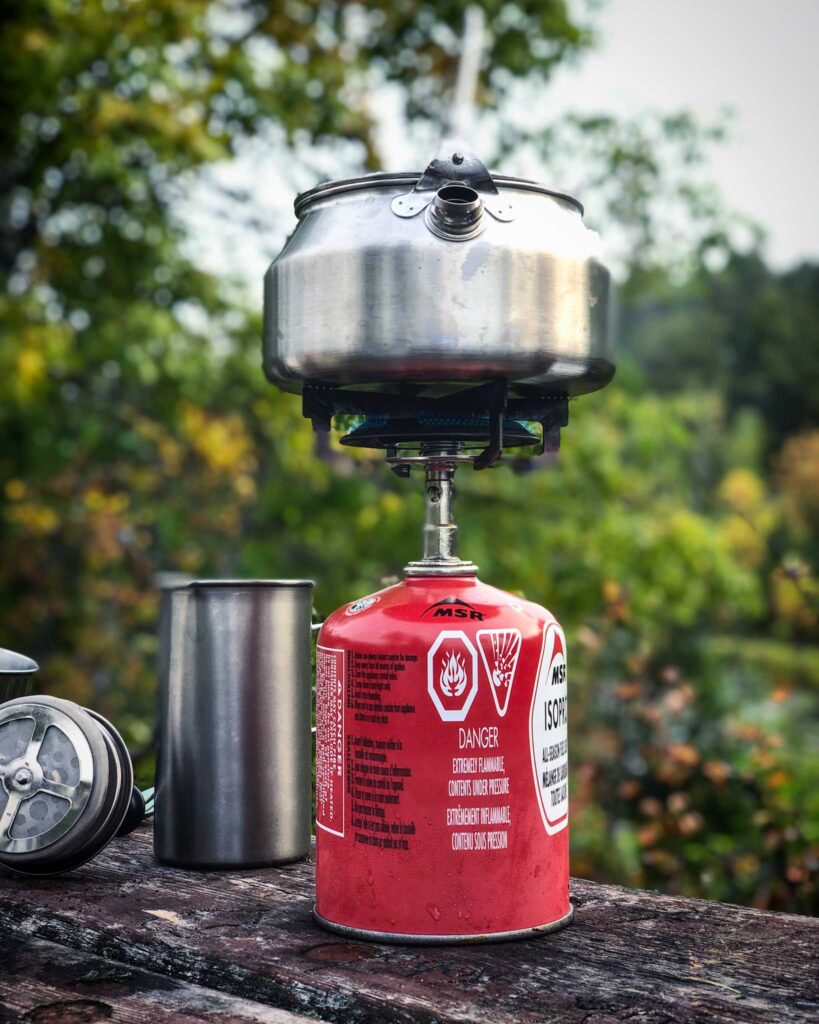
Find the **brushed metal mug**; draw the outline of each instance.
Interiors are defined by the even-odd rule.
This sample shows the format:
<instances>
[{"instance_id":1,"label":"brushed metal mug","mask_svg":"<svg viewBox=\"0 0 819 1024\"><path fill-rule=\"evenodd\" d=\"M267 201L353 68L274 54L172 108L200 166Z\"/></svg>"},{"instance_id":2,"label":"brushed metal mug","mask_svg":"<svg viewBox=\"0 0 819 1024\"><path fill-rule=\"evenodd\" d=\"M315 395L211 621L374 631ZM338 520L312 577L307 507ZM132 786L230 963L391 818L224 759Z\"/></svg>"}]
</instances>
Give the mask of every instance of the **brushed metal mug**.
<instances>
[{"instance_id":1,"label":"brushed metal mug","mask_svg":"<svg viewBox=\"0 0 819 1024\"><path fill-rule=\"evenodd\" d=\"M170 666L171 608L173 592L194 582L195 578L189 575L174 571L160 571L154 574L153 582L155 589L159 591L159 605L157 625L157 656L156 667L160 686L165 685Z\"/></svg>"},{"instance_id":2,"label":"brushed metal mug","mask_svg":"<svg viewBox=\"0 0 819 1024\"><path fill-rule=\"evenodd\" d=\"M38 664L32 659L7 649L0 648L0 704L16 698L31 695L34 675L38 670Z\"/></svg>"},{"instance_id":3,"label":"brushed metal mug","mask_svg":"<svg viewBox=\"0 0 819 1024\"><path fill-rule=\"evenodd\" d=\"M169 656L160 680L160 711L155 820L155 852L160 861L177 866L203 868L257 867L302 859L309 852L311 815L311 637L312 581L301 580L199 580L171 591Z\"/></svg>"}]
</instances>

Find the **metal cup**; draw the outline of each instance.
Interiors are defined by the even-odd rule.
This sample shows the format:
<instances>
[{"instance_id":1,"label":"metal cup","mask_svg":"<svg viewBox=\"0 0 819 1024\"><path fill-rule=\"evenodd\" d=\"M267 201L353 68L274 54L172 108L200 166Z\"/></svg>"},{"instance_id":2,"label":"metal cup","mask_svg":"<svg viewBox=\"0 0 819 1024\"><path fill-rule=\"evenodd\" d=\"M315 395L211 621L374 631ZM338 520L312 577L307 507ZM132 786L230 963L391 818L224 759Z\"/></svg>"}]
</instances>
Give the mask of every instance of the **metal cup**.
<instances>
[{"instance_id":1,"label":"metal cup","mask_svg":"<svg viewBox=\"0 0 819 1024\"><path fill-rule=\"evenodd\" d=\"M29 696L32 692L33 677L39 666L33 659L9 650L0 648L0 703L20 697Z\"/></svg>"},{"instance_id":2,"label":"metal cup","mask_svg":"<svg viewBox=\"0 0 819 1024\"><path fill-rule=\"evenodd\" d=\"M160 733L155 812L155 853L162 862L185 867L254 867L299 860L309 852L311 812L311 581L197 581L171 592L169 672L160 681Z\"/></svg>"},{"instance_id":3,"label":"metal cup","mask_svg":"<svg viewBox=\"0 0 819 1024\"><path fill-rule=\"evenodd\" d=\"M171 609L173 591L184 587L194 582L194 578L186 574L173 571L161 571L154 575L153 582L160 595L157 629L157 674L160 681L160 690L166 685L170 664Z\"/></svg>"}]
</instances>

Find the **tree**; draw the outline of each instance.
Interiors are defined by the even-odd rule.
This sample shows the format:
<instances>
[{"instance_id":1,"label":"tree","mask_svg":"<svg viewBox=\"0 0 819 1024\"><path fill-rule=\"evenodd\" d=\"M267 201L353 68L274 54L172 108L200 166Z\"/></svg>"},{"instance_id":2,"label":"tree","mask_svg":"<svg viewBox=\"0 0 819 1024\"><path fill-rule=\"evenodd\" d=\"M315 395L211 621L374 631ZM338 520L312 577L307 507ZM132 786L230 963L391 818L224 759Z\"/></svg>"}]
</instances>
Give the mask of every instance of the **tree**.
<instances>
[{"instance_id":1,"label":"tree","mask_svg":"<svg viewBox=\"0 0 819 1024\"><path fill-rule=\"evenodd\" d=\"M819 266L805 264L780 274L769 269L758 252L734 253L722 269L712 272L703 264L682 284L674 284L662 268L635 269L624 290L624 319L621 330L628 354L639 364L649 386L668 392L698 388L719 390L726 395L728 412L732 417L744 410L755 410L764 422L769 451L777 450L788 436L811 427L819 421L819 319Z\"/></svg>"}]
</instances>

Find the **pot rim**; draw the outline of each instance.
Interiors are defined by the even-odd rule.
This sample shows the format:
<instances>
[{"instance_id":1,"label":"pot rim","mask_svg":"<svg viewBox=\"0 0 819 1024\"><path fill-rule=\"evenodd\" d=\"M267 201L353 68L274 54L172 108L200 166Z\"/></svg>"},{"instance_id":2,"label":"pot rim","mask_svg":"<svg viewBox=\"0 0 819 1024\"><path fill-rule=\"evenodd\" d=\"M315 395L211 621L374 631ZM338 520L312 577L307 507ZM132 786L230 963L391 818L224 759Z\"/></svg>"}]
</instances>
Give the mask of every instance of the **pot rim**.
<instances>
[{"instance_id":1,"label":"pot rim","mask_svg":"<svg viewBox=\"0 0 819 1024\"><path fill-rule=\"evenodd\" d=\"M405 186L409 189L413 188L422 176L422 172L379 172L357 177L327 181L319 184L297 196L294 202L295 215L300 218L308 206L317 201L334 195L373 188L386 188L400 186ZM584 208L581 202L569 194L561 191L552 189L532 180L503 175L492 172L492 177L497 187L538 193L569 202L583 215Z\"/></svg>"}]
</instances>

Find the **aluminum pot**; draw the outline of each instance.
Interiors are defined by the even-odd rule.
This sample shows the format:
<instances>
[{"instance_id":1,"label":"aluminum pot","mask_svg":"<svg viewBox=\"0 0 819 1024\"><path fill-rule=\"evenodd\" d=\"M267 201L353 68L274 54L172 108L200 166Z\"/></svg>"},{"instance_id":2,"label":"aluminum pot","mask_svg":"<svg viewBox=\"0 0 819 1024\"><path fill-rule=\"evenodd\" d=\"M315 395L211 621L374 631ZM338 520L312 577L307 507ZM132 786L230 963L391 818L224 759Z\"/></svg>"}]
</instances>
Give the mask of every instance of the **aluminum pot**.
<instances>
[{"instance_id":1,"label":"aluminum pot","mask_svg":"<svg viewBox=\"0 0 819 1024\"><path fill-rule=\"evenodd\" d=\"M380 174L323 184L299 196L295 203L298 225L265 277L264 369L270 380L286 390L300 392L305 383L336 386L378 386L387 391L434 382L478 382L503 378L522 393L578 394L602 388L615 372L608 346L610 275L602 260L599 237L582 223L583 208L575 199L522 179L490 174L477 157L457 153L431 162L424 173Z\"/></svg>"}]
</instances>

